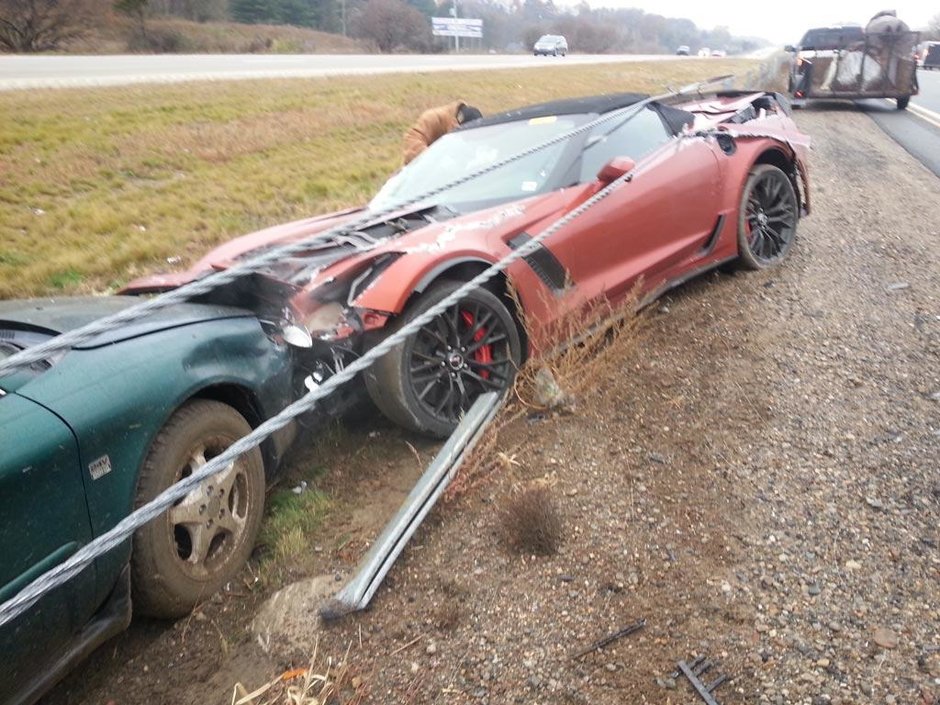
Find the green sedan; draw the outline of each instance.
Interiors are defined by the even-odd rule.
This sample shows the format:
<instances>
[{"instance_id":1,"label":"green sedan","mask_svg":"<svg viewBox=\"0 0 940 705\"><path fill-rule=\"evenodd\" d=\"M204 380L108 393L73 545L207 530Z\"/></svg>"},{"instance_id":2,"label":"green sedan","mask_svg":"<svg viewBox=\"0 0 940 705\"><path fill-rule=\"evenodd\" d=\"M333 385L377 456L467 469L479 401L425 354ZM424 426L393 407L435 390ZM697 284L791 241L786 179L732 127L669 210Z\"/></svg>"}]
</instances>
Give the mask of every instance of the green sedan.
<instances>
[{"instance_id":1,"label":"green sedan","mask_svg":"<svg viewBox=\"0 0 940 705\"><path fill-rule=\"evenodd\" d=\"M0 379L0 600L0 604L175 482L182 479L292 401L297 387L291 371L290 354L277 329L240 309L204 304L180 304ZM128 625L132 611L160 617L182 616L232 578L250 555L262 519L266 482L292 438L290 427L219 473L135 534L133 538L42 599L24 615L0 629L0 704L32 703L82 657ZM0 359L136 303L131 297L86 298L0 302Z\"/></svg>"}]
</instances>

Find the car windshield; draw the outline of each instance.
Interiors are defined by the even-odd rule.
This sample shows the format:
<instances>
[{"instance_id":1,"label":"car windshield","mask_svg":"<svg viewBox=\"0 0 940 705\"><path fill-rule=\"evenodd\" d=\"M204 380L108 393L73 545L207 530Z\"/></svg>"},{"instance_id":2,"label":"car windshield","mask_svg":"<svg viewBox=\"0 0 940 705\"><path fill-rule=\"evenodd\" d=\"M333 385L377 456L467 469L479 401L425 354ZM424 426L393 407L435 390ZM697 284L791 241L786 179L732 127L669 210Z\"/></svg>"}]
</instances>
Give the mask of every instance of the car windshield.
<instances>
[{"instance_id":1,"label":"car windshield","mask_svg":"<svg viewBox=\"0 0 940 705\"><path fill-rule=\"evenodd\" d=\"M567 132L581 124L591 116L573 115L539 117L524 121L502 123L452 132L439 139L387 182L368 206L375 211L388 209L410 201L443 184L475 172ZM453 187L421 203L446 205L458 211L468 210L467 205L484 205L523 198L556 188L560 158L568 144L566 139L557 144L498 168L482 176Z\"/></svg>"}]
</instances>

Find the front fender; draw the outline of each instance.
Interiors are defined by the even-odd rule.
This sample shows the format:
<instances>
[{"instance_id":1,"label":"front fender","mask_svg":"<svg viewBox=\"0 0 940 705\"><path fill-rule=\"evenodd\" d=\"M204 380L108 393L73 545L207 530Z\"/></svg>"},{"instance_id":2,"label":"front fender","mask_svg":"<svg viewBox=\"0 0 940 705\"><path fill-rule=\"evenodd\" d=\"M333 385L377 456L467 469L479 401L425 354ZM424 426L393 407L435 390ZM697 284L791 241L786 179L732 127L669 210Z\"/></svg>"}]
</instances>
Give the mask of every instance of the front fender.
<instances>
[{"instance_id":1,"label":"front fender","mask_svg":"<svg viewBox=\"0 0 940 705\"><path fill-rule=\"evenodd\" d=\"M496 260L490 252L474 249L465 249L460 251L448 252L446 257L411 253L406 257L401 257L386 269L377 280L367 287L352 303L357 308L374 310L394 314L400 314L414 292L422 292L434 281L451 269L462 264L479 264L489 268ZM505 245L507 254L509 247Z\"/></svg>"}]
</instances>

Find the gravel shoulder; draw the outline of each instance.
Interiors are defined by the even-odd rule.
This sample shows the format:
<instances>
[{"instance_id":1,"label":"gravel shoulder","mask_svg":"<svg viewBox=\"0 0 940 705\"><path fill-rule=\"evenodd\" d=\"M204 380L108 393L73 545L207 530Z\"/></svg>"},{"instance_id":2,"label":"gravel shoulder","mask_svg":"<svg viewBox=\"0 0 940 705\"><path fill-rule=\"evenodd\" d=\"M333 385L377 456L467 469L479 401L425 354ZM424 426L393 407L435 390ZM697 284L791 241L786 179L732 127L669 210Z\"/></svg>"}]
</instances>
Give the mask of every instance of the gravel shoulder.
<instances>
[{"instance_id":1,"label":"gravel shoulder","mask_svg":"<svg viewBox=\"0 0 940 705\"><path fill-rule=\"evenodd\" d=\"M309 610L289 636L260 648L242 619L238 643L208 657L214 673L198 679L172 676L159 658L150 657L147 676L137 661L72 702L148 703L153 679L173 680L163 703L231 703L231 684L240 679L250 690L287 667L305 665L313 653L348 659L375 703L696 703L688 683L671 677L676 661L707 653L733 679L715 692L720 703L937 705L940 694L940 183L860 112L830 109L798 112L799 125L813 137L813 216L803 221L790 261L777 270L756 274L708 275L675 291L647 311L642 334L619 362L619 369L578 400L573 413L518 421L501 431L498 449L513 460L472 491L433 512L366 611L323 629ZM533 482L549 488L563 517L566 539L553 557L520 556L504 546L498 516L514 491ZM326 554L297 574L348 572L358 554ZM409 456L406 450L399 460L377 461L371 490L396 492L394 474ZM572 654L642 617L646 628L578 659Z\"/></svg>"},{"instance_id":2,"label":"gravel shoulder","mask_svg":"<svg viewBox=\"0 0 940 705\"><path fill-rule=\"evenodd\" d=\"M515 702L656 703L690 700L689 685L669 680L676 660L704 653L735 678L719 690L721 703L934 703L940 695L940 550L940 452L940 260L936 248L940 218L940 185L861 113L829 110L799 113L802 128L814 137L815 214L804 222L792 261L774 272L706 277L667 298L652 312L642 340L623 361L622 369L580 402L575 413L504 431L504 453L521 443L516 466L423 531L370 612L320 634L337 651L363 637L353 659L370 677L374 702ZM566 523L567 541L553 558L522 558L503 547L495 518L512 487L539 479L551 486ZM571 653L642 617L647 629L578 660ZM422 640L400 653L394 651L418 636Z\"/></svg>"}]
</instances>

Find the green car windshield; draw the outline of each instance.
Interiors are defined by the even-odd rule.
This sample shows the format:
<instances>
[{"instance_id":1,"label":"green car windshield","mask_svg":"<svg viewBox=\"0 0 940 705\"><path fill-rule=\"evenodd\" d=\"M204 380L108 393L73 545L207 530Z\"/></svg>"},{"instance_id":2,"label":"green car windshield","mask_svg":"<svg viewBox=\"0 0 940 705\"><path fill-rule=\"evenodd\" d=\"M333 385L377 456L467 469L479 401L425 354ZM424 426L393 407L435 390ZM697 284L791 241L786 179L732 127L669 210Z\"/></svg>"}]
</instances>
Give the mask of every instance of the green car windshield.
<instances>
[{"instance_id":1,"label":"green car windshield","mask_svg":"<svg viewBox=\"0 0 940 705\"><path fill-rule=\"evenodd\" d=\"M392 208L408 202L441 185L470 174L569 131L589 118L585 114L541 117L515 122L503 123L452 132L439 139L387 182L371 202L369 208L376 211ZM487 204L529 197L555 188L559 160L569 142L563 140L557 144L498 168L482 176L453 187L421 203L445 205L460 212L466 204Z\"/></svg>"}]
</instances>

